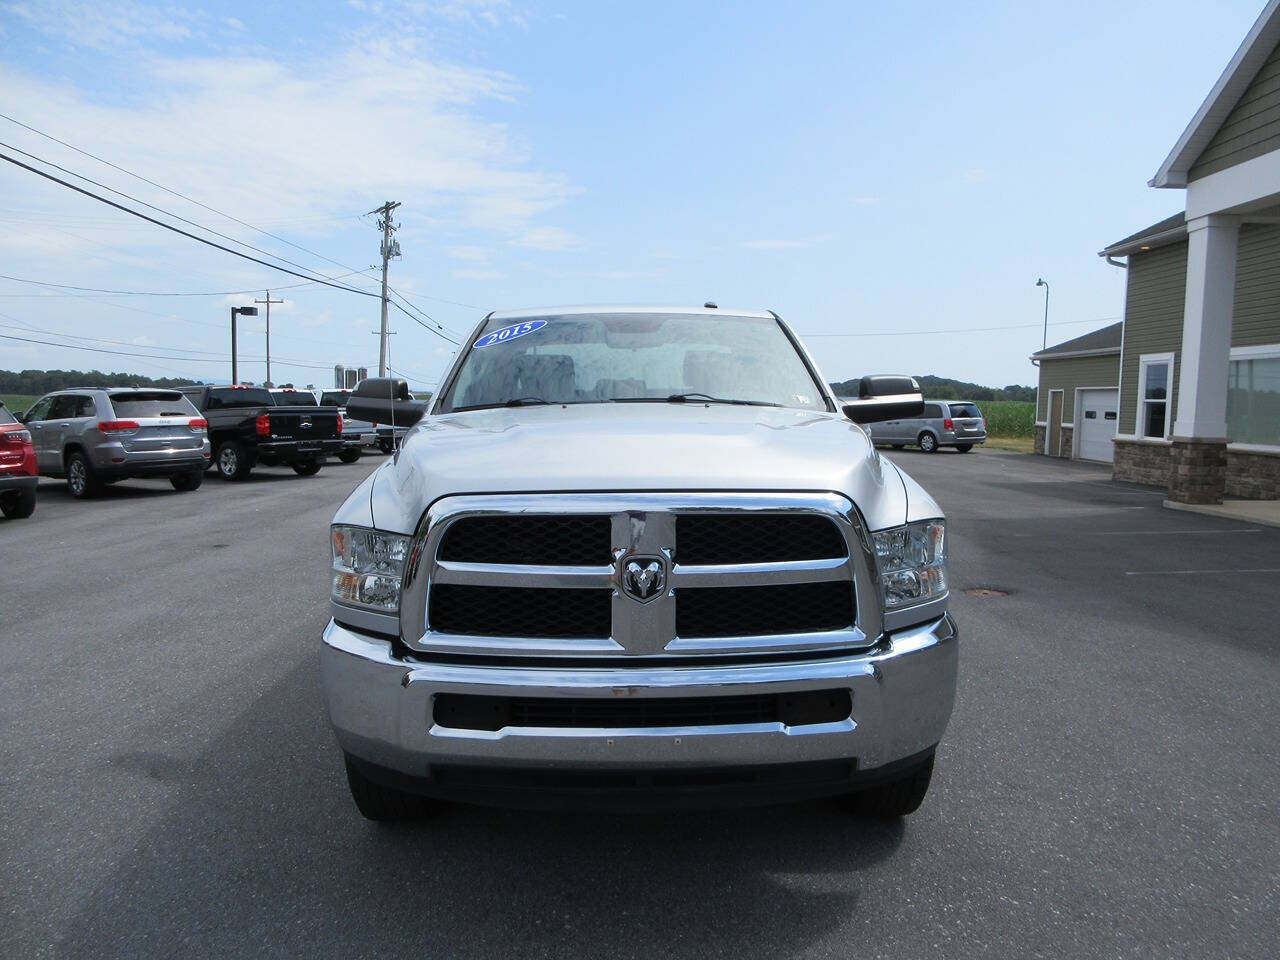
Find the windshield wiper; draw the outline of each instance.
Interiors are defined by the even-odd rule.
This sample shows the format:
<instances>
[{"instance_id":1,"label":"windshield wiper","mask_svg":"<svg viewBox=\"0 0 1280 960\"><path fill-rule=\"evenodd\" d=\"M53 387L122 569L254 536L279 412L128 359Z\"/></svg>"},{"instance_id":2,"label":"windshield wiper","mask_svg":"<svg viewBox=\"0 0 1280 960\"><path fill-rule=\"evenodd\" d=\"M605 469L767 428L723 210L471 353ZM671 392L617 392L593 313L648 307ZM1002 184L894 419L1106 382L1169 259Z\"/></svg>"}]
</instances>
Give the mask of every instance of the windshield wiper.
<instances>
[{"instance_id":1,"label":"windshield wiper","mask_svg":"<svg viewBox=\"0 0 1280 960\"><path fill-rule=\"evenodd\" d=\"M470 405L455 407L449 412L464 412L502 408L541 405L552 405L552 402L536 396L526 396L502 402Z\"/></svg>"},{"instance_id":2,"label":"windshield wiper","mask_svg":"<svg viewBox=\"0 0 1280 960\"><path fill-rule=\"evenodd\" d=\"M736 405L777 407L783 406L778 403L763 401L723 398L700 392L687 392L689 393L672 394L665 398L665 402L674 403L696 402L717 403Z\"/></svg>"}]
</instances>

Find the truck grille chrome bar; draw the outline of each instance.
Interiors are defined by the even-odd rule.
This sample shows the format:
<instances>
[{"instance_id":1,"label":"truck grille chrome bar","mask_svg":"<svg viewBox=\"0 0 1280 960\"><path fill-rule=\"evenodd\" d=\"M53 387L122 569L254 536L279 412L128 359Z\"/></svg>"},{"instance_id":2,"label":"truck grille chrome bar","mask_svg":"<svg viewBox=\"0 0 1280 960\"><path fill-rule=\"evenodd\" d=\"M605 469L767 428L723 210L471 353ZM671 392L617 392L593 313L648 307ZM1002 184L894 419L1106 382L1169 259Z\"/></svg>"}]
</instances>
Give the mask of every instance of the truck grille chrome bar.
<instances>
[{"instance_id":1,"label":"truck grille chrome bar","mask_svg":"<svg viewBox=\"0 0 1280 960\"><path fill-rule=\"evenodd\" d=\"M573 657L610 655L653 658L701 653L752 655L783 651L860 648L873 644L882 632L873 555L859 516L847 499L835 494L770 494L694 493L463 496L440 500L421 520L412 545L402 600L401 628L404 644L420 652ZM682 556L715 562L681 563Z\"/></svg>"}]
</instances>

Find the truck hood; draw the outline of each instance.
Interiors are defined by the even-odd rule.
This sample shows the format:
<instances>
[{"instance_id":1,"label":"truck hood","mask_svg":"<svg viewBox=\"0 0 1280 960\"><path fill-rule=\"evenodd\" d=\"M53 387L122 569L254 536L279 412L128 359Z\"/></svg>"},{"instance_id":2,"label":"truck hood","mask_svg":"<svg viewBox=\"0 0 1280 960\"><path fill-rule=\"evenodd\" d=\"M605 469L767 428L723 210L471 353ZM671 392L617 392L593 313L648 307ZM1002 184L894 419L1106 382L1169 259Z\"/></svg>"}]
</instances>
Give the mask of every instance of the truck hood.
<instances>
[{"instance_id":1,"label":"truck hood","mask_svg":"<svg viewBox=\"0 0 1280 960\"><path fill-rule=\"evenodd\" d=\"M864 430L837 414L790 409L696 404L582 404L477 411L428 417L410 431L400 451L357 490L354 500L367 490L369 500L339 514L369 511L376 528L411 534L425 508L448 495L523 492L697 491L835 491L852 499L872 530L898 525L908 520L908 487L897 469L878 455Z\"/></svg>"}]
</instances>

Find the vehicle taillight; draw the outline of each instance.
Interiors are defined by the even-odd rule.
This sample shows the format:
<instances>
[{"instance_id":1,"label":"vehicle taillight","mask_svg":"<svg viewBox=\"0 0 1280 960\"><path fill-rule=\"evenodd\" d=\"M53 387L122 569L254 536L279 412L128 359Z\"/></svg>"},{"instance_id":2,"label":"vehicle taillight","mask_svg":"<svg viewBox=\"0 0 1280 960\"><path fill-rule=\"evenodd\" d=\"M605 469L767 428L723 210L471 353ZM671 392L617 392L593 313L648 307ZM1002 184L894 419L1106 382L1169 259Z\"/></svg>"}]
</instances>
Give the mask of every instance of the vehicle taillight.
<instances>
[{"instance_id":1,"label":"vehicle taillight","mask_svg":"<svg viewBox=\"0 0 1280 960\"><path fill-rule=\"evenodd\" d=\"M31 435L26 429L19 429L8 431L0 431L0 441L19 445L31 442Z\"/></svg>"},{"instance_id":2,"label":"vehicle taillight","mask_svg":"<svg viewBox=\"0 0 1280 960\"><path fill-rule=\"evenodd\" d=\"M114 420L112 421L100 421L98 424L98 430L105 434L111 435L132 433L138 430L140 426L138 422L127 420Z\"/></svg>"},{"instance_id":3,"label":"vehicle taillight","mask_svg":"<svg viewBox=\"0 0 1280 960\"><path fill-rule=\"evenodd\" d=\"M266 414L262 414L257 417L255 421L255 427L257 435L262 436L270 436L270 417Z\"/></svg>"},{"instance_id":4,"label":"vehicle taillight","mask_svg":"<svg viewBox=\"0 0 1280 960\"><path fill-rule=\"evenodd\" d=\"M194 418L189 421L189 427L194 433L208 428L208 423L206 419L202 418Z\"/></svg>"},{"instance_id":5,"label":"vehicle taillight","mask_svg":"<svg viewBox=\"0 0 1280 960\"><path fill-rule=\"evenodd\" d=\"M372 423L371 421L371 426L376 429L378 425L377 421L373 421Z\"/></svg>"},{"instance_id":6,"label":"vehicle taillight","mask_svg":"<svg viewBox=\"0 0 1280 960\"><path fill-rule=\"evenodd\" d=\"M343 417L340 411L337 418L337 433L340 434L343 432Z\"/></svg>"},{"instance_id":7,"label":"vehicle taillight","mask_svg":"<svg viewBox=\"0 0 1280 960\"><path fill-rule=\"evenodd\" d=\"M944 429L948 430L952 430L954 427L954 421L950 418L945 418L943 423Z\"/></svg>"}]
</instances>

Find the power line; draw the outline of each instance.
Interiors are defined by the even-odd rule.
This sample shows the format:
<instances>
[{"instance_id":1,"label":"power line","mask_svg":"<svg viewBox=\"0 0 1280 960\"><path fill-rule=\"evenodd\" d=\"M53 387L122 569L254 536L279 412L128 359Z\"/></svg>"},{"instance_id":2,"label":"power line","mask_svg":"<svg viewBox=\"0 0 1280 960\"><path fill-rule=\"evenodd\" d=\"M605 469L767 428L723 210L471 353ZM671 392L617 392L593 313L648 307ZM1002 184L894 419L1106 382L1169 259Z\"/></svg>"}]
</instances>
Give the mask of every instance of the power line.
<instances>
[{"instance_id":1,"label":"power line","mask_svg":"<svg viewBox=\"0 0 1280 960\"><path fill-rule=\"evenodd\" d=\"M176 297L199 297L255 294L261 292L261 288L242 290L199 292L164 292L110 289L56 283L0 274L0 279L46 287L95 293L125 296ZM299 283L272 287L277 290L295 289L315 284L319 281L310 280ZM363 270L354 270L350 273L331 278L337 280L357 274L362 274L373 268ZM14 296L32 296L30 295L10 295Z\"/></svg>"},{"instance_id":2,"label":"power line","mask_svg":"<svg viewBox=\"0 0 1280 960\"><path fill-rule=\"evenodd\" d=\"M100 182L0 140L0 145L69 175L132 201L164 215L266 256L272 257L297 268L321 276L325 276L313 269L208 227Z\"/></svg>"},{"instance_id":3,"label":"power line","mask_svg":"<svg viewBox=\"0 0 1280 960\"><path fill-rule=\"evenodd\" d=\"M4 339L84 351L153 360L162 359L177 362L212 364L223 364L227 357L211 358L169 356L113 350L76 344L68 344L4 334L0 334L0 339ZM308 369L329 369L329 365L287 361L276 359L281 365Z\"/></svg>"},{"instance_id":4,"label":"power line","mask_svg":"<svg viewBox=\"0 0 1280 960\"><path fill-rule=\"evenodd\" d=\"M326 279L311 277L293 270L260 259L199 236L99 195L0 152L0 159L131 215L198 242L238 257L311 282L368 297L379 297L376 293L336 283ZM421 321L414 318L425 329L453 344L457 343Z\"/></svg>"},{"instance_id":5,"label":"power line","mask_svg":"<svg viewBox=\"0 0 1280 960\"><path fill-rule=\"evenodd\" d=\"M203 244L260 265L315 283L364 296L377 297L376 293L332 282L328 279L311 277L304 274L238 251L165 222L101 196L60 178L31 166L4 153L0 153L0 158L12 164L112 207Z\"/></svg>"},{"instance_id":6,"label":"power line","mask_svg":"<svg viewBox=\"0 0 1280 960\"><path fill-rule=\"evenodd\" d=\"M227 219L307 253L349 270L353 268L332 259L219 210L188 196L133 172L125 168L46 133L5 114L0 113L0 117L29 131L134 178Z\"/></svg>"},{"instance_id":7,"label":"power line","mask_svg":"<svg viewBox=\"0 0 1280 960\"><path fill-rule=\"evenodd\" d=\"M219 210L211 206L156 182L105 159L89 152L22 122L1 112L0 117L22 128L63 146L91 159L104 164L116 170L159 189L164 191L169 194L184 200L255 231L279 241L325 261L344 268L352 272L346 275L348 276L357 273L364 272L356 270L348 265L315 251L275 234L258 227L253 224ZM418 296L433 300L466 308L475 309L484 309L484 308L474 305L418 293ZM224 239L229 239L251 249L258 249L249 245L209 230L217 235L224 236ZM408 303L408 298L396 291L397 295ZM365 216L369 214L363 214L361 215L353 215L350 218ZM292 263L282 258L276 257L287 263ZM332 218L333 219L347 219L350 217ZM434 318L427 317L435 323ZM273 254L266 254L270 256L276 256ZM113 189L106 186L105 189ZM197 223L191 225L200 226ZM75 176L80 176L77 174L71 174ZM292 264L296 266L302 266L297 264ZM303 267L303 269L311 269L309 268ZM32 156L30 153L25 155ZM50 164L52 167L57 165ZM170 214L172 217L177 215ZM190 223L192 221L183 221ZM202 226L201 229L207 229Z\"/></svg>"}]
</instances>

